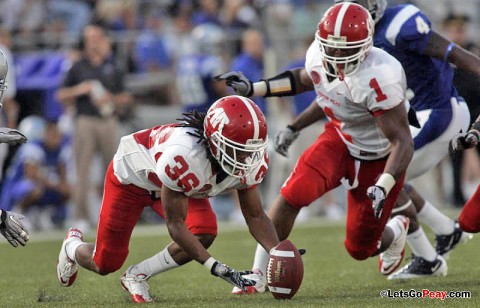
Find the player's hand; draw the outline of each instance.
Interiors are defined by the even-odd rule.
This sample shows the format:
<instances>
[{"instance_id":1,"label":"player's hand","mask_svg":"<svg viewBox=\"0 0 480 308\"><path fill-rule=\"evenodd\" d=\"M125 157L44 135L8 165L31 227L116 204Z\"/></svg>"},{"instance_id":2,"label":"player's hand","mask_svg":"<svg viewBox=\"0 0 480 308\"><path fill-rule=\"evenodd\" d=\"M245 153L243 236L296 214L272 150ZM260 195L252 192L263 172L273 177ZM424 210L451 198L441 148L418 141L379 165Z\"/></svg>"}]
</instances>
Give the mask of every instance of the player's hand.
<instances>
[{"instance_id":1,"label":"player's hand","mask_svg":"<svg viewBox=\"0 0 480 308\"><path fill-rule=\"evenodd\" d=\"M274 142L274 147L275 151L285 157L288 157L288 150L291 144L295 141L299 134L299 131L295 131L291 129L291 128L287 126L276 134Z\"/></svg>"},{"instance_id":2,"label":"player's hand","mask_svg":"<svg viewBox=\"0 0 480 308\"><path fill-rule=\"evenodd\" d=\"M367 189L367 193L368 197L372 200L372 205L374 212L374 214L376 218L380 218L386 198L386 193L385 188L381 187L383 186L373 185L375 186L371 186Z\"/></svg>"},{"instance_id":3,"label":"player's hand","mask_svg":"<svg viewBox=\"0 0 480 308\"><path fill-rule=\"evenodd\" d=\"M239 71L234 71L219 75L214 77L214 80L225 80L226 84L234 89L237 94L245 97L249 97L253 95L253 84L249 79L245 77L243 73Z\"/></svg>"},{"instance_id":4,"label":"player's hand","mask_svg":"<svg viewBox=\"0 0 480 308\"><path fill-rule=\"evenodd\" d=\"M24 217L23 215L10 211L0 210L0 232L8 241L13 247L17 247L19 245L25 246L29 239L29 233L27 229L21 222Z\"/></svg>"},{"instance_id":5,"label":"player's hand","mask_svg":"<svg viewBox=\"0 0 480 308\"><path fill-rule=\"evenodd\" d=\"M226 265L216 261L213 265L211 269L212 275L217 276L223 279L233 285L236 286L246 292L246 287L255 285L257 281L243 277L244 275L248 275L254 273L251 271L239 271L232 269Z\"/></svg>"},{"instance_id":6,"label":"player's hand","mask_svg":"<svg viewBox=\"0 0 480 308\"><path fill-rule=\"evenodd\" d=\"M449 145L449 153L454 154L458 151L471 148L475 146L479 143L480 136L478 131L474 129L473 129L465 133L456 135L450 142Z\"/></svg>"},{"instance_id":7,"label":"player's hand","mask_svg":"<svg viewBox=\"0 0 480 308\"><path fill-rule=\"evenodd\" d=\"M26 143L27 141L27 137L19 131L18 130L5 127L0 127L0 143L7 143L11 145L13 145L21 143Z\"/></svg>"}]
</instances>

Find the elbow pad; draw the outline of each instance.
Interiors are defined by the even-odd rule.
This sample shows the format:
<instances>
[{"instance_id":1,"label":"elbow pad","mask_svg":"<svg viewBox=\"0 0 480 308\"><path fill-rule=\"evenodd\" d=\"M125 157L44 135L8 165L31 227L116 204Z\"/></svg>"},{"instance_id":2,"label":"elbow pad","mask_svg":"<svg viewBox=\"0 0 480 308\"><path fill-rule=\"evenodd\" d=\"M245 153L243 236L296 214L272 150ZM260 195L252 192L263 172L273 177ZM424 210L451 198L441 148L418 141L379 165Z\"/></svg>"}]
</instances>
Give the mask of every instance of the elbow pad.
<instances>
[{"instance_id":1,"label":"elbow pad","mask_svg":"<svg viewBox=\"0 0 480 308\"><path fill-rule=\"evenodd\" d=\"M274 77L267 79L263 80L266 85L266 92L265 97L278 96L290 96L296 94L296 85L294 77L291 71L288 70Z\"/></svg>"}]
</instances>

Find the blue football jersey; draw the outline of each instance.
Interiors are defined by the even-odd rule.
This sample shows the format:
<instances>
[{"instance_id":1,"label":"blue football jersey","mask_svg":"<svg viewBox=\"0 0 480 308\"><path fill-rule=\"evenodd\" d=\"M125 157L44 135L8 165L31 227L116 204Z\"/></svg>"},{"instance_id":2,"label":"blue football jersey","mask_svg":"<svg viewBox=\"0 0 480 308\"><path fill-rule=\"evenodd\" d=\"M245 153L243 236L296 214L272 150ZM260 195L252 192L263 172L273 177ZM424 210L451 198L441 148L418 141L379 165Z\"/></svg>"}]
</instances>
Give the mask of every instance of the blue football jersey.
<instances>
[{"instance_id":1,"label":"blue football jersey","mask_svg":"<svg viewBox=\"0 0 480 308\"><path fill-rule=\"evenodd\" d=\"M375 29L374 42L375 46L383 49L395 57L402 65L406 73L407 79L407 84L410 91L409 95L414 95L413 98L409 97L410 102L414 109L418 111L428 109L451 109L450 97L458 95L453 85L453 71L448 62L427 56L422 54L431 36L431 23L427 17L416 7L412 5L401 5L387 8L384 15L376 25Z\"/></svg>"}]
</instances>

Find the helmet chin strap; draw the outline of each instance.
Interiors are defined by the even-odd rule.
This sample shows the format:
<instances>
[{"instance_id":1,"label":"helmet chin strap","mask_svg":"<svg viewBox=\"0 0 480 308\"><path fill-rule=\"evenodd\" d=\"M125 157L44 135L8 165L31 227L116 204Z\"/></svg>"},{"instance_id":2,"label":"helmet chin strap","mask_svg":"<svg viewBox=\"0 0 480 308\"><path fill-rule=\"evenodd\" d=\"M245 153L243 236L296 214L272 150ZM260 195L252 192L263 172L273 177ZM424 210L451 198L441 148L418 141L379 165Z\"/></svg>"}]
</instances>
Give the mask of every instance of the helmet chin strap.
<instances>
[{"instance_id":1,"label":"helmet chin strap","mask_svg":"<svg viewBox=\"0 0 480 308\"><path fill-rule=\"evenodd\" d=\"M346 64L340 64L342 65L337 65L337 69L339 77L339 80L343 81L344 79L344 71L342 67L340 66L346 66Z\"/></svg>"}]
</instances>

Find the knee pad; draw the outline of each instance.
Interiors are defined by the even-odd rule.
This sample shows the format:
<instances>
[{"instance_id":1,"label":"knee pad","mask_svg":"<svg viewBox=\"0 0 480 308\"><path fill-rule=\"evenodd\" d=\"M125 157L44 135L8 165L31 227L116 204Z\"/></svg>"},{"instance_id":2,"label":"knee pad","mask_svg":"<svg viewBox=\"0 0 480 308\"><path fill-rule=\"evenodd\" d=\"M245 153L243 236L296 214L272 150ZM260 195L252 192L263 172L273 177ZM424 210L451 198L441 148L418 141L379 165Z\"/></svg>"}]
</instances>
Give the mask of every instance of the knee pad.
<instances>
[{"instance_id":1,"label":"knee pad","mask_svg":"<svg viewBox=\"0 0 480 308\"><path fill-rule=\"evenodd\" d=\"M370 251L364 248L358 247L350 247L345 241L345 245L347 250L351 257L355 259L356 260L360 261L368 259L372 254Z\"/></svg>"}]
</instances>

